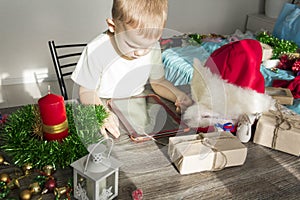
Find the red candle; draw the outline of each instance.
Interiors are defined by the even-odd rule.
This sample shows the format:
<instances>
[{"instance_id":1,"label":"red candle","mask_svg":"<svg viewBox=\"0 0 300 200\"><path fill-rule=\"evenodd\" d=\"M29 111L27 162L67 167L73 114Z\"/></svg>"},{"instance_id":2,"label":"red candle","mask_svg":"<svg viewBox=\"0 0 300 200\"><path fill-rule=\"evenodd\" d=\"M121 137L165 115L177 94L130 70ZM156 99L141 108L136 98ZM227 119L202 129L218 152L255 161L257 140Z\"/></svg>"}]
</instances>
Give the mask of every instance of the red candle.
<instances>
[{"instance_id":1,"label":"red candle","mask_svg":"<svg viewBox=\"0 0 300 200\"><path fill-rule=\"evenodd\" d=\"M38 103L43 127L44 138L49 141L54 140L61 140L66 137L68 136L68 125L65 106L63 97L58 95L52 94L47 94L47 95L39 99Z\"/></svg>"}]
</instances>

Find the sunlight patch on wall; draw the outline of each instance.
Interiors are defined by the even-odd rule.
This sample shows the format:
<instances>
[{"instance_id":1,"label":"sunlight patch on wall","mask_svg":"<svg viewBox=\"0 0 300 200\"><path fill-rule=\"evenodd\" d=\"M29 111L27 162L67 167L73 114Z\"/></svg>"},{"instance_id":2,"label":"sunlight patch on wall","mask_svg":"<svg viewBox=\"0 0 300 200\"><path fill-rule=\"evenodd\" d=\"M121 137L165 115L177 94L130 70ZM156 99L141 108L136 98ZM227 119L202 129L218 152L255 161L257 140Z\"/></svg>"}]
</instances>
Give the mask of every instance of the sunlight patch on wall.
<instances>
[{"instance_id":1,"label":"sunlight patch on wall","mask_svg":"<svg viewBox=\"0 0 300 200\"><path fill-rule=\"evenodd\" d=\"M1 73L0 76L0 103L3 103L4 101L3 93L2 88L2 84L3 80L9 76L9 74L7 73Z\"/></svg>"},{"instance_id":2,"label":"sunlight patch on wall","mask_svg":"<svg viewBox=\"0 0 300 200\"><path fill-rule=\"evenodd\" d=\"M40 69L30 69L24 70L22 77L23 77L23 82L26 83L31 83L33 82L38 83L42 82L46 79L48 78L48 69L46 68L42 68Z\"/></svg>"},{"instance_id":3,"label":"sunlight patch on wall","mask_svg":"<svg viewBox=\"0 0 300 200\"><path fill-rule=\"evenodd\" d=\"M1 86L3 84L3 80L7 78L8 76L9 78L9 74L7 73L1 73L0 76L0 84Z\"/></svg>"},{"instance_id":4,"label":"sunlight patch on wall","mask_svg":"<svg viewBox=\"0 0 300 200\"><path fill-rule=\"evenodd\" d=\"M2 93L3 93L2 90L2 85L0 83L0 103L3 103L4 101Z\"/></svg>"},{"instance_id":5,"label":"sunlight patch on wall","mask_svg":"<svg viewBox=\"0 0 300 200\"><path fill-rule=\"evenodd\" d=\"M48 78L48 69L44 68L42 69L37 69L25 70L23 73L23 83L27 83L29 84L24 84L24 88L27 93L34 99L40 98L41 97L41 93L40 84L42 82L46 79Z\"/></svg>"}]
</instances>

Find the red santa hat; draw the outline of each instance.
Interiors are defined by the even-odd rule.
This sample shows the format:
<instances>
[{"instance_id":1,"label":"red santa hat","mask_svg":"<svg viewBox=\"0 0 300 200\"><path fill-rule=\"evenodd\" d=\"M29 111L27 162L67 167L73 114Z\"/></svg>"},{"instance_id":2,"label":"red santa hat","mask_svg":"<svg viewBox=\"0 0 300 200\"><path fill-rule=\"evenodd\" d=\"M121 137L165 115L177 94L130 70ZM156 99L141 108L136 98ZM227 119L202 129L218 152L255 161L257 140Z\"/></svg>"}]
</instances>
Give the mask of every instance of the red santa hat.
<instances>
[{"instance_id":1,"label":"red santa hat","mask_svg":"<svg viewBox=\"0 0 300 200\"><path fill-rule=\"evenodd\" d=\"M193 121L200 121L200 126L212 125L218 119L236 119L242 114L254 114L266 111L273 107L274 101L271 97L264 93L264 78L260 71L260 66L262 59L262 49L261 45L257 40L249 39L245 39L243 40L237 41L224 45L213 52L204 65L197 60L194 61L194 71L191 86L192 96L196 104L190 107L186 112L184 117ZM211 121L207 120L203 120L204 118L211 119L216 119Z\"/></svg>"},{"instance_id":2,"label":"red santa hat","mask_svg":"<svg viewBox=\"0 0 300 200\"><path fill-rule=\"evenodd\" d=\"M262 59L262 48L260 44L257 40L249 39L238 41L225 45L213 52L206 62L205 66L209 68L213 74L218 74L225 80L232 84L239 86L243 88L248 88L256 91L259 93L264 93L264 78L260 71L260 66Z\"/></svg>"}]
</instances>

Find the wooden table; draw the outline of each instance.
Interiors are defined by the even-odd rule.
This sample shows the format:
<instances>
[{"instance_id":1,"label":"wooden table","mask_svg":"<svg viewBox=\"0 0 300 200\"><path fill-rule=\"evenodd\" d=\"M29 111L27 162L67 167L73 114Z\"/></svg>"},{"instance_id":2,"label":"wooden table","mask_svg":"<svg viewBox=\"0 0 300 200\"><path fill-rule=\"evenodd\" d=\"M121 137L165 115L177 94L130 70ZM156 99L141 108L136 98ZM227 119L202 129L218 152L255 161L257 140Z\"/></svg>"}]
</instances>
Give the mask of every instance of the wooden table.
<instances>
[{"instance_id":1,"label":"wooden table","mask_svg":"<svg viewBox=\"0 0 300 200\"><path fill-rule=\"evenodd\" d=\"M123 163L120 169L119 186L119 195L117 199L127 200L131 200L131 192L138 188L143 190L144 196L144 200L152 200L156 199L160 200L195 199L286 199L300 199L300 161L298 157L264 147L250 142L245 145L248 147L248 154L245 164L241 166L226 168L220 171L212 172L205 172L186 175L180 175L175 167L171 162L167 154L167 138L160 139L158 144L156 141L149 141L141 143L135 143L131 141L124 131L120 138L115 141L115 146L113 150L113 156ZM68 180L72 175L72 169L68 168L63 170L59 169L54 174L58 181L58 186L62 186L66 184ZM17 197L21 190L26 188L30 183L31 179L21 181L21 189L16 189L11 192L11 197ZM19 169L13 166L0 166L0 173L14 173ZM17 108L1 109L2 114L12 112ZM53 194L43 195L43 199L55 199ZM33 199L39 199L37 194Z\"/></svg>"}]
</instances>

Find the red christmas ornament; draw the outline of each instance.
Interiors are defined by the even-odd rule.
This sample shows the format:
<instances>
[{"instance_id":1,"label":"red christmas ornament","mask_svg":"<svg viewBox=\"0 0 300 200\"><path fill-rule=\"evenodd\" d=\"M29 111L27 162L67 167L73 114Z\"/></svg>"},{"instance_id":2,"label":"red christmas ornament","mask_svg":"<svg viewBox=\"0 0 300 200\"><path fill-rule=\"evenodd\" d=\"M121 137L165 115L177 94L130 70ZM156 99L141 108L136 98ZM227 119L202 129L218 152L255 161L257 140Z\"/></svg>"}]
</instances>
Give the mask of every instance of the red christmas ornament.
<instances>
[{"instance_id":1,"label":"red christmas ornament","mask_svg":"<svg viewBox=\"0 0 300 200\"><path fill-rule=\"evenodd\" d=\"M296 73L297 75L300 71L300 59L297 59L294 63L292 67L292 71Z\"/></svg>"},{"instance_id":2,"label":"red christmas ornament","mask_svg":"<svg viewBox=\"0 0 300 200\"><path fill-rule=\"evenodd\" d=\"M136 189L138 190L134 190L132 193L132 196L133 200L142 200L143 198L143 191L140 189Z\"/></svg>"},{"instance_id":3,"label":"red christmas ornament","mask_svg":"<svg viewBox=\"0 0 300 200\"><path fill-rule=\"evenodd\" d=\"M8 116L7 114L2 115L0 112L0 125L3 124L5 124L6 121Z\"/></svg>"},{"instance_id":4,"label":"red christmas ornament","mask_svg":"<svg viewBox=\"0 0 300 200\"><path fill-rule=\"evenodd\" d=\"M49 141L54 140L61 140L68 136L68 125L65 106L63 97L58 95L52 94L51 95L50 93L45 96L39 99L38 103L43 127L44 138Z\"/></svg>"},{"instance_id":5,"label":"red christmas ornament","mask_svg":"<svg viewBox=\"0 0 300 200\"><path fill-rule=\"evenodd\" d=\"M280 62L277 67L277 68L281 69L288 70L295 72L295 74L298 74L300 71L300 61L299 54L283 54L280 58Z\"/></svg>"},{"instance_id":6,"label":"red christmas ornament","mask_svg":"<svg viewBox=\"0 0 300 200\"><path fill-rule=\"evenodd\" d=\"M45 183L44 188L42 193L44 194L49 192L53 192L56 187L56 181L54 179L50 179Z\"/></svg>"},{"instance_id":7,"label":"red christmas ornament","mask_svg":"<svg viewBox=\"0 0 300 200\"><path fill-rule=\"evenodd\" d=\"M288 68L286 64L286 63L288 60L288 56L284 54L285 55L283 55L280 57L280 61L278 65L277 64L277 68L286 70Z\"/></svg>"}]
</instances>

